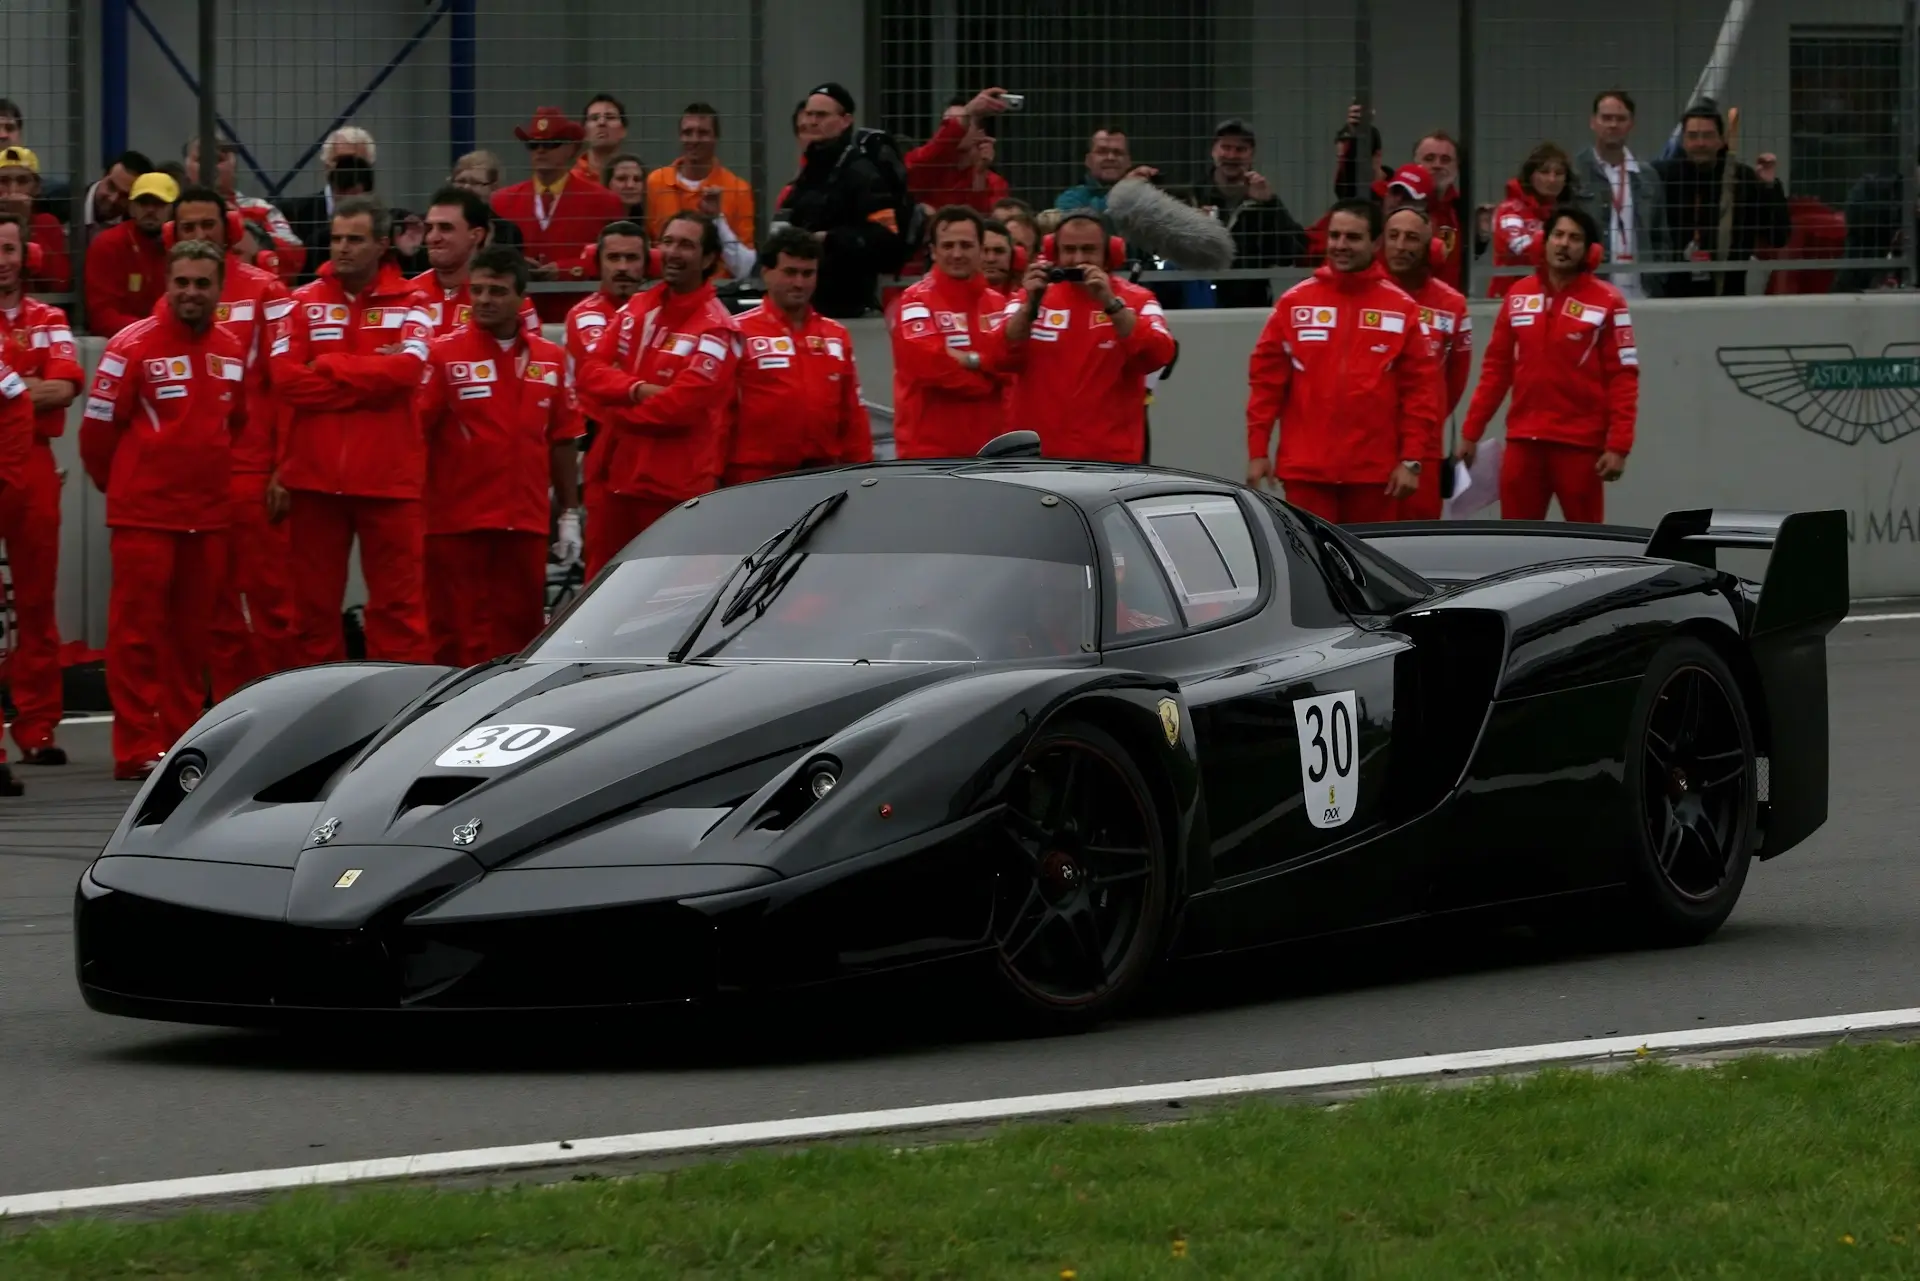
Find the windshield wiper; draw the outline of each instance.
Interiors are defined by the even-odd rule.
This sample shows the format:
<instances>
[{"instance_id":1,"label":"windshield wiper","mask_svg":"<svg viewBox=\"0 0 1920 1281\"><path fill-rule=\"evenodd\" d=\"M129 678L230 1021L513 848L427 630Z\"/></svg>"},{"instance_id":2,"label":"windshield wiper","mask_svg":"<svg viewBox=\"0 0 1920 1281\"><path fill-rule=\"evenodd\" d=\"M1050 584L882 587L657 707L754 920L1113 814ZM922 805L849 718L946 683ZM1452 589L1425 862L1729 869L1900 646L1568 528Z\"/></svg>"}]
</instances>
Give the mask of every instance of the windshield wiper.
<instances>
[{"instance_id":1,"label":"windshield wiper","mask_svg":"<svg viewBox=\"0 0 1920 1281\"><path fill-rule=\"evenodd\" d=\"M723 626L733 621L748 605L757 589L769 583L816 526L848 496L843 489L817 502L792 524L774 534L741 560L715 587L701 611L666 655L669 662L681 662L712 616L729 586L741 572L750 568L754 571L729 600L727 612L721 617ZM773 592L764 592L764 600L770 600Z\"/></svg>"}]
</instances>

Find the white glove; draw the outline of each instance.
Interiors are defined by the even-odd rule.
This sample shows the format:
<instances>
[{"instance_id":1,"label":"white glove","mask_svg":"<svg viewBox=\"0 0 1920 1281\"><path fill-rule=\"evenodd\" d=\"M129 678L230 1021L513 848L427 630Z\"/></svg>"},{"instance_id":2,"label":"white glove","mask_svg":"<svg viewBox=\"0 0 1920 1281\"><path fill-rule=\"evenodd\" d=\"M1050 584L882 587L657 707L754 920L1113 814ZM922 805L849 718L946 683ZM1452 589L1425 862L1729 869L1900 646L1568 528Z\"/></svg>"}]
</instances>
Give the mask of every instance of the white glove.
<instances>
[{"instance_id":1,"label":"white glove","mask_svg":"<svg viewBox=\"0 0 1920 1281\"><path fill-rule=\"evenodd\" d=\"M558 538L552 549L563 565L570 566L579 562L584 546L582 537L580 515L576 512L569 511L561 515L558 524Z\"/></svg>"}]
</instances>

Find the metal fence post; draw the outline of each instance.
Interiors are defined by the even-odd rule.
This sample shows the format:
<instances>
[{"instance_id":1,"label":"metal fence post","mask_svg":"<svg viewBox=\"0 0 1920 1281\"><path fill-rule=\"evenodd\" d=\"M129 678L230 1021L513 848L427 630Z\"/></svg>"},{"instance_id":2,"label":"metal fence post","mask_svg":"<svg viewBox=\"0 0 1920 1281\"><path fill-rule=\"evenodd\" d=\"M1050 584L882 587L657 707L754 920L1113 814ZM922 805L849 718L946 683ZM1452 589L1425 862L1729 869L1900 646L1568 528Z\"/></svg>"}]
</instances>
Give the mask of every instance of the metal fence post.
<instances>
[{"instance_id":1,"label":"metal fence post","mask_svg":"<svg viewBox=\"0 0 1920 1281\"><path fill-rule=\"evenodd\" d=\"M199 156L199 185L217 187L219 145L217 120L216 87L217 57L215 47L216 23L215 0L198 0Z\"/></svg>"},{"instance_id":2,"label":"metal fence post","mask_svg":"<svg viewBox=\"0 0 1920 1281\"><path fill-rule=\"evenodd\" d=\"M1473 266L1476 255L1479 199L1474 184L1477 165L1475 118L1476 114L1474 41L1476 16L1473 0L1458 0L1458 71L1459 89L1458 126L1460 131L1457 148L1458 168L1456 187L1463 199L1461 235L1464 243L1461 259L1461 291L1471 298Z\"/></svg>"},{"instance_id":3,"label":"metal fence post","mask_svg":"<svg viewBox=\"0 0 1920 1281\"><path fill-rule=\"evenodd\" d=\"M1915 91L1920 82L1920 8L1913 0L1907 0L1903 7L1903 28L1900 100L1898 110L1900 139L1897 161L1902 197L1902 277L1908 287L1920 287L1920 245L1916 245L1916 201L1920 199L1920 190L1916 190L1916 168L1920 163L1916 115L1920 113L1920 94Z\"/></svg>"}]
</instances>

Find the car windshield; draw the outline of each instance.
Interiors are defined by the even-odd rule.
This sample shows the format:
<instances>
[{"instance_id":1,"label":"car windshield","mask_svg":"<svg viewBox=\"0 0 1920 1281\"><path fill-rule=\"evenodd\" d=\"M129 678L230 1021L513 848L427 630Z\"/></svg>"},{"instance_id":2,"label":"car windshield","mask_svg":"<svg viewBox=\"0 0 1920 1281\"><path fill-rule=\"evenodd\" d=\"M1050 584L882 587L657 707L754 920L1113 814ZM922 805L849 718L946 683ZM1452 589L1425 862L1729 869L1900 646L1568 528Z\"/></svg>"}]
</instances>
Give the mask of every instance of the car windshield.
<instances>
[{"instance_id":1,"label":"car windshield","mask_svg":"<svg viewBox=\"0 0 1920 1281\"><path fill-rule=\"evenodd\" d=\"M1095 594L1090 566L1054 560L954 552L811 550L811 543L792 556L791 576L765 601L764 612L750 608L729 624L715 611L686 652L691 660L933 662L1005 661L1079 655L1094 642ZM740 554L643 556L617 563L525 656L530 661L664 660L721 584L740 564ZM729 599L746 579L737 574L726 588ZM837 516L821 525L823 537Z\"/></svg>"}]
</instances>

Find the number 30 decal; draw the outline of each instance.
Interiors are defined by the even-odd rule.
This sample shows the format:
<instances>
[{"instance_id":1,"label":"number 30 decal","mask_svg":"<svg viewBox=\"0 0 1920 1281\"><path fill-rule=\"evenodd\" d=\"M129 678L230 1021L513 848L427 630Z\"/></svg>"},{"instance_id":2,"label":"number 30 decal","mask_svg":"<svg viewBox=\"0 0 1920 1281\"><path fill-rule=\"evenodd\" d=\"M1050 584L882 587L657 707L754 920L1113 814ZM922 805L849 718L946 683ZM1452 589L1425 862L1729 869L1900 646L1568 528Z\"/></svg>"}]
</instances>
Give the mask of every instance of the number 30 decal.
<instances>
[{"instance_id":1,"label":"number 30 decal","mask_svg":"<svg viewBox=\"0 0 1920 1281\"><path fill-rule=\"evenodd\" d=\"M1299 740L1306 817L1315 828L1327 829L1343 825L1352 818L1358 798L1358 723L1355 691L1344 692L1293 701Z\"/></svg>"},{"instance_id":2,"label":"number 30 decal","mask_svg":"<svg viewBox=\"0 0 1920 1281\"><path fill-rule=\"evenodd\" d=\"M434 762L435 767L497 769L518 764L572 732L572 727L529 724L492 724L476 727L447 749Z\"/></svg>"}]
</instances>

